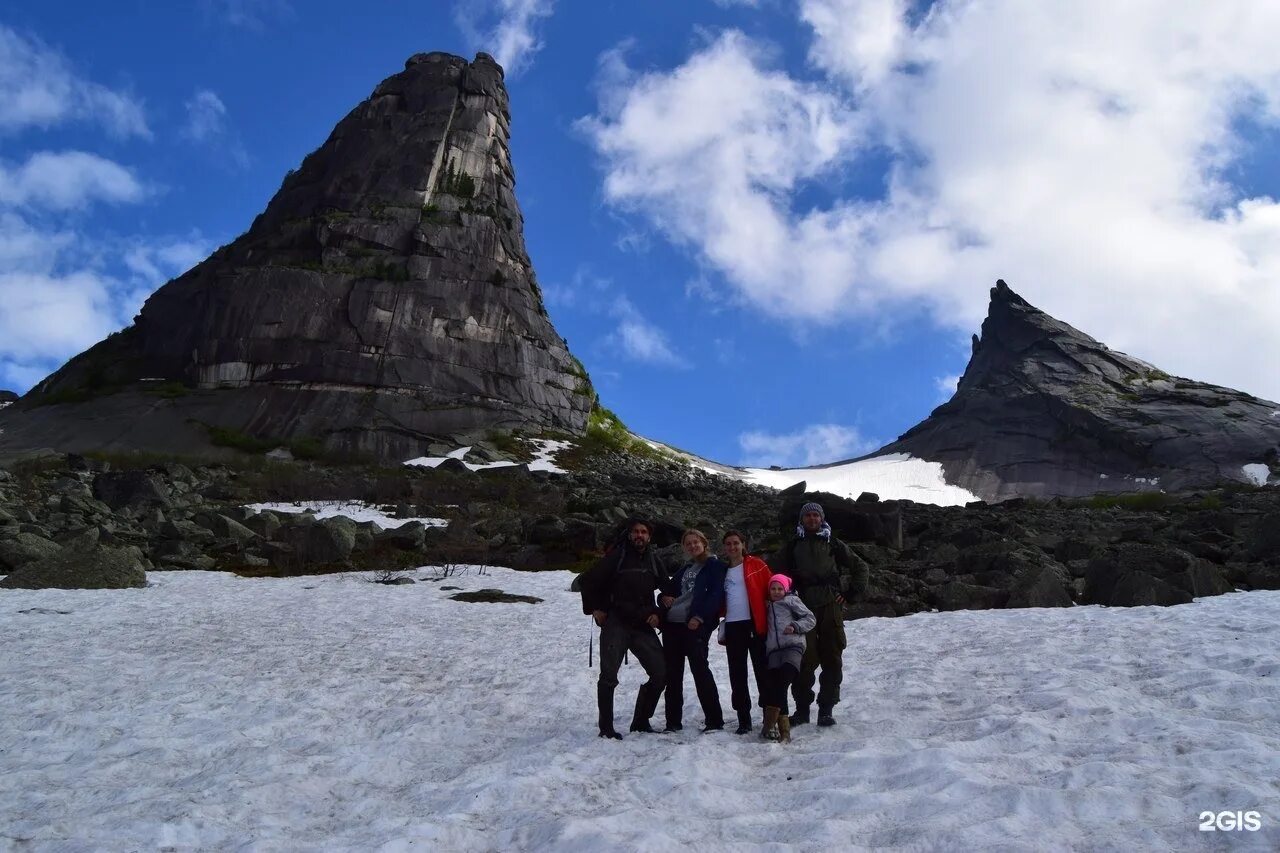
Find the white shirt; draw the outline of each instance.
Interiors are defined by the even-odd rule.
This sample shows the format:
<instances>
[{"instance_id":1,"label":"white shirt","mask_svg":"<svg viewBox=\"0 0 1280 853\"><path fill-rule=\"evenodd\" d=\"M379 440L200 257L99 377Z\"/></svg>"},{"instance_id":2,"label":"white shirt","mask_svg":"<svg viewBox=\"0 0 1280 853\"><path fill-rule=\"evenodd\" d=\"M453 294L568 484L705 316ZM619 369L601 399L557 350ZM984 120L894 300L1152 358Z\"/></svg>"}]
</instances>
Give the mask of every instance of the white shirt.
<instances>
[{"instance_id":1,"label":"white shirt","mask_svg":"<svg viewBox=\"0 0 1280 853\"><path fill-rule=\"evenodd\" d=\"M750 620L751 616L747 591L744 574L744 563L728 569L725 580L726 602L726 612L725 621L732 622Z\"/></svg>"}]
</instances>

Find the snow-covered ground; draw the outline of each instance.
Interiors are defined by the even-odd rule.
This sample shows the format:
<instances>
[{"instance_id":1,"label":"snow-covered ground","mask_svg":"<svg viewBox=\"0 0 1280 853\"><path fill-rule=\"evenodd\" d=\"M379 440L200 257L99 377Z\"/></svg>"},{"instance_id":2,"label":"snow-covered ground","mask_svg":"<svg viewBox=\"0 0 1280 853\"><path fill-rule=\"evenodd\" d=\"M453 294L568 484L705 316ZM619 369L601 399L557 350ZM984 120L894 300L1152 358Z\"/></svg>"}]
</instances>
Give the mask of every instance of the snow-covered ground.
<instances>
[{"instance_id":1,"label":"snow-covered ground","mask_svg":"<svg viewBox=\"0 0 1280 853\"><path fill-rule=\"evenodd\" d=\"M572 442L546 439L534 439L529 442L535 446L534 458L528 463L529 470L563 474L567 473L553 462L555 457L560 451L572 446ZM468 445L450 452L442 457L420 457L406 461L406 465L434 468L450 458L460 460L471 471L514 466L518 463L507 461L499 461L483 463L472 463L464 461L472 448Z\"/></svg>"},{"instance_id":2,"label":"snow-covered ground","mask_svg":"<svg viewBox=\"0 0 1280 853\"><path fill-rule=\"evenodd\" d=\"M1280 850L1280 592L1235 593L1174 608L1028 610L931 614L850 622L844 695L835 729L798 728L790 747L724 732L702 735L691 685L682 733L600 741L594 731L594 670L587 667L589 627L565 574L492 570L399 588L370 584L356 575L248 580L215 572L154 572L147 590L0 592L0 849L41 850L754 850ZM449 600L449 587L497 587L546 599L541 604L469 604ZM1257 831L1199 832L1201 812L1258 810L1263 828ZM634 661L622 669L618 721L624 729L641 672ZM712 661L728 709L724 654L715 648Z\"/></svg>"},{"instance_id":3,"label":"snow-covered ground","mask_svg":"<svg viewBox=\"0 0 1280 853\"><path fill-rule=\"evenodd\" d=\"M246 508L257 512L268 511L291 514L310 512L318 519L340 516L345 517L357 522L373 522L383 529L396 528L413 521L417 521L428 527L447 527L449 519L425 517L397 518L387 512L384 507L356 501L313 501L294 503L258 503L246 505Z\"/></svg>"},{"instance_id":4,"label":"snow-covered ground","mask_svg":"<svg viewBox=\"0 0 1280 853\"><path fill-rule=\"evenodd\" d=\"M977 496L960 487L946 484L941 463L926 461L898 453L831 466L777 470L757 468L743 469L746 481L781 489L805 480L809 491L824 491L854 499L864 492L873 492L883 500L904 499L919 503L952 506L979 500Z\"/></svg>"}]
</instances>

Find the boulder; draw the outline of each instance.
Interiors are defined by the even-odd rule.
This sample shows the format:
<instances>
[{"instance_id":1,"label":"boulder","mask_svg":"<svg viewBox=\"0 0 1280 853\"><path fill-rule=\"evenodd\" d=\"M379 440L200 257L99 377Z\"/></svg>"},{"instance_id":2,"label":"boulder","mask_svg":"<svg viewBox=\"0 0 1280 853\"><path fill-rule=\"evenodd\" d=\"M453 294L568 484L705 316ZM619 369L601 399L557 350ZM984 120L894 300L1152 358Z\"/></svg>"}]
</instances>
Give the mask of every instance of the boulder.
<instances>
[{"instance_id":1,"label":"boulder","mask_svg":"<svg viewBox=\"0 0 1280 853\"><path fill-rule=\"evenodd\" d=\"M171 505L160 480L146 471L135 470L120 472L110 472L98 474L94 479L92 489L93 497L115 510L156 506L167 508Z\"/></svg>"},{"instance_id":2,"label":"boulder","mask_svg":"<svg viewBox=\"0 0 1280 853\"><path fill-rule=\"evenodd\" d=\"M292 546L294 555L299 561L308 564L327 564L344 563L349 560L354 549L357 531L355 523L349 519L338 517L320 519L312 524L292 525L281 530L281 538Z\"/></svg>"},{"instance_id":3,"label":"boulder","mask_svg":"<svg viewBox=\"0 0 1280 853\"><path fill-rule=\"evenodd\" d=\"M1065 607L1072 606L1073 602L1068 590L1068 582L1064 580L1062 574L1045 565L1027 567L1015 577L1006 606L1012 608L1045 607Z\"/></svg>"},{"instance_id":4,"label":"boulder","mask_svg":"<svg viewBox=\"0 0 1280 853\"><path fill-rule=\"evenodd\" d=\"M14 537L0 541L0 574L11 572L26 565L57 554L62 549L58 544L48 539L29 533L19 533Z\"/></svg>"},{"instance_id":5,"label":"boulder","mask_svg":"<svg viewBox=\"0 0 1280 853\"><path fill-rule=\"evenodd\" d=\"M374 538L376 544L387 546L402 550L419 550L423 548L426 538L426 528L420 521L411 521L394 528L388 528L377 534Z\"/></svg>"},{"instance_id":6,"label":"boulder","mask_svg":"<svg viewBox=\"0 0 1280 853\"><path fill-rule=\"evenodd\" d=\"M145 587L147 582L141 554L136 548L119 548L94 545L90 547L65 547L55 554L27 564L8 575L0 584L4 588L42 589L47 588L74 589L115 589Z\"/></svg>"}]
</instances>

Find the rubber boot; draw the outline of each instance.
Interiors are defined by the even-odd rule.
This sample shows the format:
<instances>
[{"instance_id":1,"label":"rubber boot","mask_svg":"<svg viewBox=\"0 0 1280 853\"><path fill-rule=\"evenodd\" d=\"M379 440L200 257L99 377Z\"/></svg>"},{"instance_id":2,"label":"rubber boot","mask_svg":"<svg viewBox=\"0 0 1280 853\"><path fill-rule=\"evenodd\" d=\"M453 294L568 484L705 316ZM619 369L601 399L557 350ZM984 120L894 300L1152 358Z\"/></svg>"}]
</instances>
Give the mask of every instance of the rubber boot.
<instances>
[{"instance_id":1,"label":"rubber boot","mask_svg":"<svg viewBox=\"0 0 1280 853\"><path fill-rule=\"evenodd\" d=\"M738 711L738 727L736 730L736 734L740 735L748 733L752 730L753 726L750 711Z\"/></svg>"},{"instance_id":2,"label":"rubber boot","mask_svg":"<svg viewBox=\"0 0 1280 853\"><path fill-rule=\"evenodd\" d=\"M762 724L761 735L761 739L772 740L777 740L779 736L778 727L780 712L780 708L776 706L767 706L765 709L764 720Z\"/></svg>"},{"instance_id":3,"label":"rubber boot","mask_svg":"<svg viewBox=\"0 0 1280 853\"><path fill-rule=\"evenodd\" d=\"M784 743L788 743L791 741L790 732L790 720L788 716L784 715L780 715L778 719L779 736L779 740Z\"/></svg>"},{"instance_id":4,"label":"rubber boot","mask_svg":"<svg viewBox=\"0 0 1280 853\"><path fill-rule=\"evenodd\" d=\"M613 727L613 710L614 688L597 685L597 697L599 713L599 737L611 739L622 739L621 735Z\"/></svg>"},{"instance_id":5,"label":"rubber boot","mask_svg":"<svg viewBox=\"0 0 1280 853\"><path fill-rule=\"evenodd\" d=\"M653 733L655 731L652 727L650 721L662 692L661 687L656 688L646 682L638 691L633 718L630 727L631 732Z\"/></svg>"}]
</instances>

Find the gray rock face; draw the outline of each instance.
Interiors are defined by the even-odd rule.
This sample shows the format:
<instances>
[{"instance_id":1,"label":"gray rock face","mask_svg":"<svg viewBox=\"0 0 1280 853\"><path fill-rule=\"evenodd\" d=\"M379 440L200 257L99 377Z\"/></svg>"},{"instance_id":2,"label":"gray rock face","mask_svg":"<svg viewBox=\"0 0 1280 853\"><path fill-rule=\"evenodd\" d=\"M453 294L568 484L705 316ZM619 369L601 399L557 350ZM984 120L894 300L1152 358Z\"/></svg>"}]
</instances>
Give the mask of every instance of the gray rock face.
<instances>
[{"instance_id":1,"label":"gray rock face","mask_svg":"<svg viewBox=\"0 0 1280 853\"><path fill-rule=\"evenodd\" d=\"M581 434L594 397L588 378L548 319L525 246L508 145L510 119L502 69L483 53L472 62L442 53L416 54L338 124L326 142L292 172L248 232L151 296L133 325L78 356L2 414L0 451L45 446L65 450L142 448L173 453L201 449L209 440L207 425L286 445L301 439L334 450L400 461L422 453L433 438L497 428L552 428Z\"/></svg>"},{"instance_id":2,"label":"gray rock face","mask_svg":"<svg viewBox=\"0 0 1280 853\"><path fill-rule=\"evenodd\" d=\"M943 463L948 482L961 485L988 501L1021 496L1078 496L1106 492L1188 489L1235 482L1280 482L1280 405L1237 391L1168 375L1148 363L1110 349L1085 334L1031 306L1000 281L992 290L989 313L955 397L876 455L899 452Z\"/></svg>"}]
</instances>

